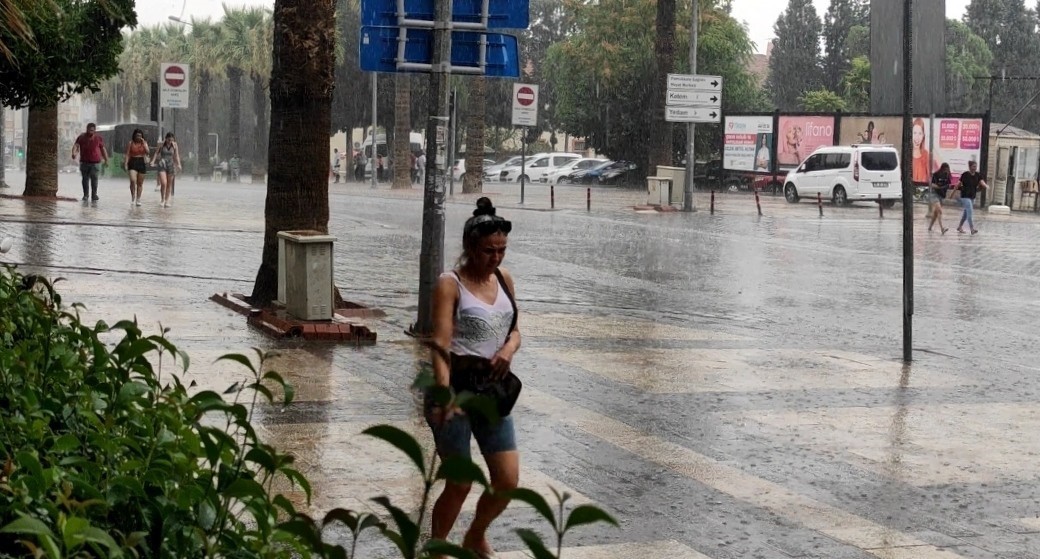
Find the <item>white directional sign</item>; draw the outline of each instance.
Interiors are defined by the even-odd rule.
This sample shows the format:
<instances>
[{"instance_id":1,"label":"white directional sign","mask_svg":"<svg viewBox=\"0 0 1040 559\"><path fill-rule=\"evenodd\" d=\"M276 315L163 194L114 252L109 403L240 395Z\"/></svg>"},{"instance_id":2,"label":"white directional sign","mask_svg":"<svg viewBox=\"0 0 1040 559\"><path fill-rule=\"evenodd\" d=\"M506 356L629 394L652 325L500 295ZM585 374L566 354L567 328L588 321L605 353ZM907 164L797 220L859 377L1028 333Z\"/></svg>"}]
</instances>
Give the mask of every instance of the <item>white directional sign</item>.
<instances>
[{"instance_id":1,"label":"white directional sign","mask_svg":"<svg viewBox=\"0 0 1040 559\"><path fill-rule=\"evenodd\" d=\"M666 103L669 106L702 106L706 107L710 106L717 107L721 106L721 92L714 92L681 89L679 90L670 90L667 92Z\"/></svg>"},{"instance_id":2,"label":"white directional sign","mask_svg":"<svg viewBox=\"0 0 1040 559\"><path fill-rule=\"evenodd\" d=\"M189 65L182 63L161 63L159 79L160 89L160 107L164 108L179 109L189 108L190 92Z\"/></svg>"},{"instance_id":3,"label":"white directional sign","mask_svg":"<svg viewBox=\"0 0 1040 559\"><path fill-rule=\"evenodd\" d=\"M668 74L668 82L667 87L669 91L686 90L711 91L721 92L723 81L722 76L704 75L674 74Z\"/></svg>"},{"instance_id":4,"label":"white directional sign","mask_svg":"<svg viewBox=\"0 0 1040 559\"><path fill-rule=\"evenodd\" d=\"M537 126L538 104L538 86L536 85L515 83L513 89L512 122L513 126Z\"/></svg>"},{"instance_id":5,"label":"white directional sign","mask_svg":"<svg viewBox=\"0 0 1040 559\"><path fill-rule=\"evenodd\" d=\"M724 80L719 76L683 74L668 74L668 85L666 93L666 121L675 122L698 123L717 123L721 121L722 84Z\"/></svg>"},{"instance_id":6,"label":"white directional sign","mask_svg":"<svg viewBox=\"0 0 1040 559\"><path fill-rule=\"evenodd\" d=\"M666 106L666 121L673 122L704 123L718 123L721 119L721 112L720 108L704 107Z\"/></svg>"}]
</instances>

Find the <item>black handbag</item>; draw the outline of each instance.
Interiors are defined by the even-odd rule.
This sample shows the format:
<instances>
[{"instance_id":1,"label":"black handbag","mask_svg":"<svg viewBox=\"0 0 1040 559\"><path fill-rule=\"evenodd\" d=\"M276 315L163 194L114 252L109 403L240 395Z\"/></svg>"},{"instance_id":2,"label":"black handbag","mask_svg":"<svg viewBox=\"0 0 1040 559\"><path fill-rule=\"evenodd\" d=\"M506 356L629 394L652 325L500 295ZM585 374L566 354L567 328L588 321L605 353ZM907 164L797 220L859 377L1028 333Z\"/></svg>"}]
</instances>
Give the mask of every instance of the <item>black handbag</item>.
<instances>
[{"instance_id":1,"label":"black handbag","mask_svg":"<svg viewBox=\"0 0 1040 559\"><path fill-rule=\"evenodd\" d=\"M450 384L456 393L467 392L487 397L494 402L500 417L508 417L517 401L522 388L522 382L512 371L508 371L504 376L498 379L492 379L491 360L481 356L450 354L439 346L430 345L450 363ZM506 340L516 328L518 311L515 300L500 271L496 268L495 275L510 301L514 313Z\"/></svg>"}]
</instances>

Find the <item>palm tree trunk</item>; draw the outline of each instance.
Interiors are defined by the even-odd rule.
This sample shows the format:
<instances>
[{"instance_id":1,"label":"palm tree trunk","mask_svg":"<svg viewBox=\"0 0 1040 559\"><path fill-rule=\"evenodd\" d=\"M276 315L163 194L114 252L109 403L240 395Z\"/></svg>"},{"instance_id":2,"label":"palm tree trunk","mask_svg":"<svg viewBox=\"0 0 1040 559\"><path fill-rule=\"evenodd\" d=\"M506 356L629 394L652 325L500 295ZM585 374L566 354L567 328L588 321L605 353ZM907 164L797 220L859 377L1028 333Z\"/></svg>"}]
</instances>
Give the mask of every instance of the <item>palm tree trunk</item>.
<instances>
[{"instance_id":1,"label":"palm tree trunk","mask_svg":"<svg viewBox=\"0 0 1040 559\"><path fill-rule=\"evenodd\" d=\"M393 181L392 188L397 189L411 188L411 158L410 141L411 119L410 109L411 101L411 74L403 73L394 75L395 91L395 108L393 174Z\"/></svg>"},{"instance_id":2,"label":"palm tree trunk","mask_svg":"<svg viewBox=\"0 0 1040 559\"><path fill-rule=\"evenodd\" d=\"M198 128L199 145L197 147L197 168L199 177L211 177L213 172L213 165L210 160L209 145L208 137L210 132L209 115L209 104L210 90L212 78L208 71L199 71L199 89L197 98Z\"/></svg>"},{"instance_id":3,"label":"palm tree trunk","mask_svg":"<svg viewBox=\"0 0 1040 559\"><path fill-rule=\"evenodd\" d=\"M648 173L656 173L656 167L660 165L671 165L673 149L672 142L672 125L665 120L665 93L667 86L667 74L673 70L675 52L675 40L674 33L676 22L676 0L658 0L657 7L655 49L657 67L651 101L654 105L653 117L654 123L653 130L651 134Z\"/></svg>"},{"instance_id":4,"label":"palm tree trunk","mask_svg":"<svg viewBox=\"0 0 1040 559\"><path fill-rule=\"evenodd\" d=\"M477 193L482 192L482 179L485 139L486 99L486 77L478 76L473 79L470 98L470 108L467 120L465 170L462 189L463 193Z\"/></svg>"},{"instance_id":5,"label":"palm tree trunk","mask_svg":"<svg viewBox=\"0 0 1040 559\"><path fill-rule=\"evenodd\" d=\"M252 77L253 84L253 105L256 126L254 132L254 142L252 172L253 182L258 183L264 181L267 171L268 145L269 133L267 110L267 90L265 81L262 75L253 72Z\"/></svg>"},{"instance_id":6,"label":"palm tree trunk","mask_svg":"<svg viewBox=\"0 0 1040 559\"><path fill-rule=\"evenodd\" d=\"M0 188L9 188L5 181L5 175L6 159L5 155L6 150L5 125L5 116L4 107L0 104Z\"/></svg>"},{"instance_id":7,"label":"palm tree trunk","mask_svg":"<svg viewBox=\"0 0 1040 559\"><path fill-rule=\"evenodd\" d=\"M276 0L273 13L273 59L270 83L271 117L264 241L262 258L249 303L264 307L276 298L278 289L278 259L277 232L289 230L315 230L327 233L329 216L328 185L328 131L331 125L331 103L334 86L333 52L335 38L333 0Z\"/></svg>"},{"instance_id":8,"label":"palm tree trunk","mask_svg":"<svg viewBox=\"0 0 1040 559\"><path fill-rule=\"evenodd\" d=\"M243 72L240 68L228 66L227 71L227 75L229 82L229 92L230 96L229 105L229 119L228 148L226 151L229 161L236 156L240 158L241 154L240 149L240 125L241 103L241 84ZM232 181L230 172L226 180Z\"/></svg>"},{"instance_id":9,"label":"palm tree trunk","mask_svg":"<svg viewBox=\"0 0 1040 559\"><path fill-rule=\"evenodd\" d=\"M58 188L57 177L57 146L58 142L57 125L57 105L48 107L30 108L28 119L26 165L26 181L23 196L41 196L56 197Z\"/></svg>"}]
</instances>

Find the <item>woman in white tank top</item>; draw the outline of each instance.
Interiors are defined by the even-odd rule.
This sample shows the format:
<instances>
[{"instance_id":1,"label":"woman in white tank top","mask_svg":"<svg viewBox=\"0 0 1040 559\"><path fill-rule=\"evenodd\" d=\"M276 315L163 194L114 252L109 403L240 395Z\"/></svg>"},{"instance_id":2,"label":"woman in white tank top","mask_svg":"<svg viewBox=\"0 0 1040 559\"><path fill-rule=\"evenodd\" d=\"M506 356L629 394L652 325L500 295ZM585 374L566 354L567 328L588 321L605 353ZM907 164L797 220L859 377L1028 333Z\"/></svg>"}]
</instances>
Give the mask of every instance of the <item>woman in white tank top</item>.
<instances>
[{"instance_id":1,"label":"woman in white tank top","mask_svg":"<svg viewBox=\"0 0 1040 559\"><path fill-rule=\"evenodd\" d=\"M505 375L510 369L512 358L521 345L520 332L513 325L514 314L512 296L515 292L512 276L500 266L505 255L511 223L498 216L490 200L483 196L463 229L463 254L456 269L440 276L433 299L433 343L457 355L481 356L490 360L495 375ZM426 402L426 419L433 430L439 456L470 456L470 437L475 438L488 466L491 484L496 493L516 489L519 479L519 461L512 414L492 424ZM494 558L494 553L486 537L487 528L506 508L508 501L486 492L480 498L472 524L465 534L461 545L483 559ZM471 488L469 484L447 483L433 507L431 537L446 540ZM440 352L432 351L432 358L436 384L450 386L450 365Z\"/></svg>"}]
</instances>

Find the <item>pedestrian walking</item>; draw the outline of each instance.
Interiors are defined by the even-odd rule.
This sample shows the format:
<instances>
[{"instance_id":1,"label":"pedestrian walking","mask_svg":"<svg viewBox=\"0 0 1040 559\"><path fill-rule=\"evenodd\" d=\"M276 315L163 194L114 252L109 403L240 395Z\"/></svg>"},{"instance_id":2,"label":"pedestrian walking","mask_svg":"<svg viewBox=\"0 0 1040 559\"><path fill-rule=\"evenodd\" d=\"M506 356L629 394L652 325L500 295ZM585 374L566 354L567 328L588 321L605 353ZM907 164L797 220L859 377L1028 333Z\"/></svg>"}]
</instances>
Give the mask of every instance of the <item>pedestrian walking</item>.
<instances>
[{"instance_id":1,"label":"pedestrian walking","mask_svg":"<svg viewBox=\"0 0 1040 559\"><path fill-rule=\"evenodd\" d=\"M513 278L501 265L506 251L511 222L498 216L489 198L482 197L463 229L463 252L455 269L440 276L433 298L433 314L432 359L436 384L460 389L469 382L478 383L513 378L510 368L513 357L521 344L520 332L516 328L517 311L513 295L515 291ZM486 536L487 527L507 508L508 501L501 493L516 488L519 480L519 459L512 416L507 408L500 421L493 423L483 418L459 413L458 409L438 406L428 396L423 404L427 421L433 431L438 454L443 458L450 456L470 457L470 438L475 438L487 465L493 492L484 492L478 502L474 518L463 539L462 546L482 558L495 557ZM432 508L432 538L447 539L470 490L471 485L448 482ZM483 364L479 380L472 380L478 374L475 364ZM517 382L512 395L514 399L520 387Z\"/></svg>"},{"instance_id":2,"label":"pedestrian walking","mask_svg":"<svg viewBox=\"0 0 1040 559\"><path fill-rule=\"evenodd\" d=\"M973 207L975 198L979 189L985 190L988 186L977 170L977 162L970 160L968 170L961 174L959 183L954 188L960 192L960 200L963 208L963 212L958 229L958 233L967 233L963 228L966 221L969 225L970 233L973 235L979 232L975 227L973 221Z\"/></svg>"},{"instance_id":3,"label":"pedestrian walking","mask_svg":"<svg viewBox=\"0 0 1040 559\"><path fill-rule=\"evenodd\" d=\"M945 199L951 185L952 178L949 163L942 163L938 171L932 174L931 182L929 190L926 194L929 207L929 220L928 231L932 231L934 225L937 221L943 235L949 230L942 224L942 201Z\"/></svg>"},{"instance_id":4,"label":"pedestrian walking","mask_svg":"<svg viewBox=\"0 0 1040 559\"><path fill-rule=\"evenodd\" d=\"M131 204L140 207L143 186L148 165L147 161L150 151L148 144L141 129L134 129L131 141L127 144L123 168L128 174L130 182Z\"/></svg>"},{"instance_id":5,"label":"pedestrian walking","mask_svg":"<svg viewBox=\"0 0 1040 559\"><path fill-rule=\"evenodd\" d=\"M71 157L74 162L78 159L81 176L83 196L81 201L87 201L89 194L94 202L100 199L97 194L99 178L101 164L108 165L108 154L102 137L96 133L96 123L89 123L86 128L86 132L78 136L73 145Z\"/></svg>"},{"instance_id":6,"label":"pedestrian walking","mask_svg":"<svg viewBox=\"0 0 1040 559\"><path fill-rule=\"evenodd\" d=\"M368 163L364 152L358 151L355 157L354 177L357 182L363 182L365 177L365 170Z\"/></svg>"},{"instance_id":7,"label":"pedestrian walking","mask_svg":"<svg viewBox=\"0 0 1040 559\"><path fill-rule=\"evenodd\" d=\"M163 142L155 152L151 161L151 166L157 166L159 179L161 186L161 207L171 207L176 175L182 168L178 145L173 133L167 133Z\"/></svg>"},{"instance_id":8,"label":"pedestrian walking","mask_svg":"<svg viewBox=\"0 0 1040 559\"><path fill-rule=\"evenodd\" d=\"M384 182L384 158L382 154L378 154L376 159L377 165L377 182Z\"/></svg>"},{"instance_id":9,"label":"pedestrian walking","mask_svg":"<svg viewBox=\"0 0 1040 559\"><path fill-rule=\"evenodd\" d=\"M335 183L340 183L341 167L340 155L338 151L338 148L334 148L332 159L332 174L334 178Z\"/></svg>"}]
</instances>

